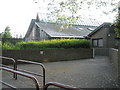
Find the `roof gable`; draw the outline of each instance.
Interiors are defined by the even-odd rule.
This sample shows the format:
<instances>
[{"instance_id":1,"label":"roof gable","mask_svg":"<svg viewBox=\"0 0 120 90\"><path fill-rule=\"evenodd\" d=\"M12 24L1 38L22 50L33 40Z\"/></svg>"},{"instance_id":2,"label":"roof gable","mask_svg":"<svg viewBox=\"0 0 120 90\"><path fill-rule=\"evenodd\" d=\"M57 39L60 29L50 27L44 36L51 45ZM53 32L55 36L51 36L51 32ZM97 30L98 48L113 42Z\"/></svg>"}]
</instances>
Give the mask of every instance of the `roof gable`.
<instances>
[{"instance_id":1,"label":"roof gable","mask_svg":"<svg viewBox=\"0 0 120 90\"><path fill-rule=\"evenodd\" d=\"M102 29L100 28L103 28L105 26L110 26L112 24L107 22L106 22L102 24L93 31L87 35L90 37L100 30Z\"/></svg>"},{"instance_id":2,"label":"roof gable","mask_svg":"<svg viewBox=\"0 0 120 90\"><path fill-rule=\"evenodd\" d=\"M25 37L25 38L29 36L30 32L31 32L34 25L36 21L36 19L32 19L28 29L26 34Z\"/></svg>"}]
</instances>

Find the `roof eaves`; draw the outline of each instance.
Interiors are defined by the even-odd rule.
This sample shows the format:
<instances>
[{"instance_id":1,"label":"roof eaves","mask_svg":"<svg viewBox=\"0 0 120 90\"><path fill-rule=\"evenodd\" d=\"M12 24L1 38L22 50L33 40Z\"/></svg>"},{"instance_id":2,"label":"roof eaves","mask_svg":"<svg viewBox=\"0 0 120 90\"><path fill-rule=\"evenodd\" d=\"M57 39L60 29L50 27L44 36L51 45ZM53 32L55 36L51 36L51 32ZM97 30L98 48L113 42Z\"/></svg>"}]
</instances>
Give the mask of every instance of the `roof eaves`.
<instances>
[{"instance_id":1,"label":"roof eaves","mask_svg":"<svg viewBox=\"0 0 120 90\"><path fill-rule=\"evenodd\" d=\"M53 38L58 38L56 37L65 38L86 38L83 36L50 36Z\"/></svg>"}]
</instances>

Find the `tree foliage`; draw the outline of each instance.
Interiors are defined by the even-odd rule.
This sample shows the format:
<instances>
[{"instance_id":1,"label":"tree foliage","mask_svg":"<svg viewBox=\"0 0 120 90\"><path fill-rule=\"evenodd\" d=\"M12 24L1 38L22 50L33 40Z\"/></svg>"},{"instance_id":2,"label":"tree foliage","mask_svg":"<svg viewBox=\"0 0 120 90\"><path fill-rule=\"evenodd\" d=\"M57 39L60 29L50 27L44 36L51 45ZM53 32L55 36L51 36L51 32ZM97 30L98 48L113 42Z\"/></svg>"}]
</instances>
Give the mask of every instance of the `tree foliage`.
<instances>
[{"instance_id":1,"label":"tree foliage","mask_svg":"<svg viewBox=\"0 0 120 90\"><path fill-rule=\"evenodd\" d=\"M2 33L0 33L0 38L2 38Z\"/></svg>"},{"instance_id":2,"label":"tree foliage","mask_svg":"<svg viewBox=\"0 0 120 90\"><path fill-rule=\"evenodd\" d=\"M82 11L80 10L85 10L86 12L87 13L94 10L98 11L104 14L108 15L113 12L116 11L117 11L117 4L119 0L49 0L52 1L48 4L49 16L52 17L56 18L58 23L66 23L70 24L73 23L74 25L75 20L76 20L82 16L83 18L84 16L84 14L80 12ZM95 13L88 13L92 15L89 16L91 16Z\"/></svg>"},{"instance_id":3,"label":"tree foliage","mask_svg":"<svg viewBox=\"0 0 120 90\"><path fill-rule=\"evenodd\" d=\"M115 23L114 21L115 28L116 29L114 29L116 34L119 39L120 37L120 2L119 0L118 7L118 13Z\"/></svg>"},{"instance_id":4,"label":"tree foliage","mask_svg":"<svg viewBox=\"0 0 120 90\"><path fill-rule=\"evenodd\" d=\"M56 23L61 24L63 25L61 26L67 29L70 25L71 28L71 25L75 23L77 19L78 20L81 17L85 17L85 16L86 14L88 18L92 16L96 13L98 12L93 13L89 13L95 10L96 11L101 12L101 16L103 14L108 15L114 12L115 11L117 11L117 4L119 0L49 0L49 1L47 0L48 4L48 18L52 17L52 19L56 20ZM87 13L85 14L83 14L81 10L85 11ZM38 1L36 3L40 1L38 0ZM44 1L45 3L45 0ZM65 27L66 26L68 27Z\"/></svg>"},{"instance_id":5,"label":"tree foliage","mask_svg":"<svg viewBox=\"0 0 120 90\"><path fill-rule=\"evenodd\" d=\"M120 16L118 15L114 24L115 25L115 29L114 29L117 36L118 37L120 38Z\"/></svg>"},{"instance_id":6,"label":"tree foliage","mask_svg":"<svg viewBox=\"0 0 120 90\"><path fill-rule=\"evenodd\" d=\"M2 32L0 36L3 38L12 38L12 36L10 30L11 30L9 26L7 26L4 31L5 32Z\"/></svg>"}]
</instances>

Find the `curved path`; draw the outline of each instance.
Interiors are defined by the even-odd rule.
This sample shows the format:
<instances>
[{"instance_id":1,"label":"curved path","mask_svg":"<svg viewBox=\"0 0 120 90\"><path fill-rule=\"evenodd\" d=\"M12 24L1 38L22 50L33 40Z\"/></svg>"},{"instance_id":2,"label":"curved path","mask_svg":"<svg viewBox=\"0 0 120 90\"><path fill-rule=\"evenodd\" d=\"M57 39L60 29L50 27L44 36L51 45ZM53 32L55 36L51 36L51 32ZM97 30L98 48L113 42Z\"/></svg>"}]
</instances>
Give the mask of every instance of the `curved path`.
<instances>
[{"instance_id":1,"label":"curved path","mask_svg":"<svg viewBox=\"0 0 120 90\"><path fill-rule=\"evenodd\" d=\"M80 88L114 88L118 87L117 84L117 75L116 71L113 67L108 58L109 57L98 56L94 59L88 59L74 60L70 61L54 62L47 62L43 63L45 66L47 70L46 71L46 82L53 81L69 85ZM18 87L27 88L29 85L29 87L33 87L33 83L31 81L24 78L19 77L18 80L18 82L10 78L10 74L9 76L6 72L3 72L3 80L14 85ZM26 68L26 69L34 71L39 73L41 71L39 67L40 66L36 66L29 64L22 64L17 67L22 68ZM41 80L38 76L39 81L41 81ZM23 87L22 85L23 83ZM11 76L12 78L12 75ZM22 84L19 84L20 83Z\"/></svg>"}]
</instances>

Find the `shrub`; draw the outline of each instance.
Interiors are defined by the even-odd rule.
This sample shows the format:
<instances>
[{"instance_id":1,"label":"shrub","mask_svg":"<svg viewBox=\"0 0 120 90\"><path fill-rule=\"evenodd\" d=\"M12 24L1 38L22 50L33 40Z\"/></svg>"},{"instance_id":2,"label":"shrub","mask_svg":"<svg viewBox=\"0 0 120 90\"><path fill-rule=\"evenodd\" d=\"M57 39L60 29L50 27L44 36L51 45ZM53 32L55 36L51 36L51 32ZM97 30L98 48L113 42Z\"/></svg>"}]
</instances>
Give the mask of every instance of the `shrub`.
<instances>
[{"instance_id":1,"label":"shrub","mask_svg":"<svg viewBox=\"0 0 120 90\"><path fill-rule=\"evenodd\" d=\"M90 48L90 41L85 39L53 39L51 40L37 41L29 41L19 42L15 45L14 49L48 49L51 48L49 49L56 48Z\"/></svg>"},{"instance_id":2,"label":"shrub","mask_svg":"<svg viewBox=\"0 0 120 90\"><path fill-rule=\"evenodd\" d=\"M14 44L13 46L10 42L5 42L4 44L3 42L2 49L13 49L14 48Z\"/></svg>"}]
</instances>

